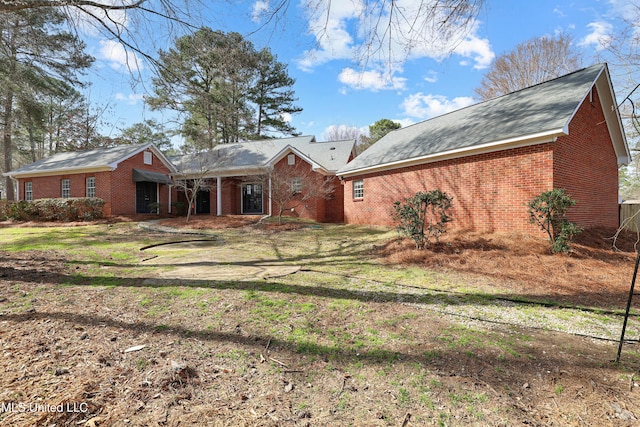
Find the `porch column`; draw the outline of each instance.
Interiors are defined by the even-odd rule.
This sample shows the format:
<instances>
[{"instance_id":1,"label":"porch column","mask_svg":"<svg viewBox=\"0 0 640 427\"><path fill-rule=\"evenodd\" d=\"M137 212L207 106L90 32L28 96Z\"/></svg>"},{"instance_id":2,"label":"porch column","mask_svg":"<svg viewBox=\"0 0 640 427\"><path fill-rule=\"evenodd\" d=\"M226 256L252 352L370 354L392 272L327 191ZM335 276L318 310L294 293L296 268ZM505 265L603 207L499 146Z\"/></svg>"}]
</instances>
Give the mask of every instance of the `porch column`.
<instances>
[{"instance_id":1,"label":"porch column","mask_svg":"<svg viewBox=\"0 0 640 427\"><path fill-rule=\"evenodd\" d=\"M268 179L268 183L269 199L268 214L271 218L272 214L272 181L271 174L269 174Z\"/></svg>"},{"instance_id":2,"label":"porch column","mask_svg":"<svg viewBox=\"0 0 640 427\"><path fill-rule=\"evenodd\" d=\"M217 200L217 216L221 216L222 214L222 189L221 178L219 175L216 179Z\"/></svg>"},{"instance_id":3,"label":"porch column","mask_svg":"<svg viewBox=\"0 0 640 427\"><path fill-rule=\"evenodd\" d=\"M172 212L172 185L170 184L166 187L168 187L168 214L171 214Z\"/></svg>"}]
</instances>

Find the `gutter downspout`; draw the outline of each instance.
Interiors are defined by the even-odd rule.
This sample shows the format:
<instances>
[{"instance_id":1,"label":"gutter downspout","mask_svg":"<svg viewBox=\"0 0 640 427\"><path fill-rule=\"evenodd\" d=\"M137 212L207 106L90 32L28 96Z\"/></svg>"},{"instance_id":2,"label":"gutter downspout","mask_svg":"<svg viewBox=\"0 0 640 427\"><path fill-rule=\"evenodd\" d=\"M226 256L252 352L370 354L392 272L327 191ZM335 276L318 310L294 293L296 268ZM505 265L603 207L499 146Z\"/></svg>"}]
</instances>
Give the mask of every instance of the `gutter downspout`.
<instances>
[{"instance_id":1,"label":"gutter downspout","mask_svg":"<svg viewBox=\"0 0 640 427\"><path fill-rule=\"evenodd\" d=\"M20 201L21 200L20 196L20 192L19 179L18 179L13 176L9 175L10 180L11 179L14 189L14 193L16 197L16 201ZM9 193L7 189L7 194Z\"/></svg>"}]
</instances>

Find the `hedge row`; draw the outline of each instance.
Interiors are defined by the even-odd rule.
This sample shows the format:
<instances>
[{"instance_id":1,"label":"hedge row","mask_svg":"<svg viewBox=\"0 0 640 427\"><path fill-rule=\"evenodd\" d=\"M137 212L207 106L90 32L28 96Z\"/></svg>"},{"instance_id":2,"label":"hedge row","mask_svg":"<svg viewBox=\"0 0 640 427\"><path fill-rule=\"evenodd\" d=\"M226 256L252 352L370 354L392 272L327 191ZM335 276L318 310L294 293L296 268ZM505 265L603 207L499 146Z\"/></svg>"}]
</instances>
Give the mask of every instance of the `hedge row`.
<instances>
[{"instance_id":1,"label":"hedge row","mask_svg":"<svg viewBox=\"0 0 640 427\"><path fill-rule=\"evenodd\" d=\"M51 199L38 199L31 202L22 201L14 202L7 202L0 206L0 218L3 220L26 221L87 221L102 218L103 212L104 200L97 198L53 198Z\"/></svg>"}]
</instances>

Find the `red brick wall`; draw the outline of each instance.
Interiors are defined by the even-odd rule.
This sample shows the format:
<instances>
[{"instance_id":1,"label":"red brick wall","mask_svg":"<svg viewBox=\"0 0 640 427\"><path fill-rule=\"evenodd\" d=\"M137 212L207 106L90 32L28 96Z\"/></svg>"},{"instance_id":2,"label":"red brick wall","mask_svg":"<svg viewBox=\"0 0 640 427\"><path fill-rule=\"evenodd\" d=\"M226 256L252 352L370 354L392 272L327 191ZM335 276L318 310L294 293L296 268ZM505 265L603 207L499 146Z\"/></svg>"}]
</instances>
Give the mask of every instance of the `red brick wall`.
<instances>
[{"instance_id":1,"label":"red brick wall","mask_svg":"<svg viewBox=\"0 0 640 427\"><path fill-rule=\"evenodd\" d=\"M603 226L618 227L618 166L612 143L596 89L593 88L593 103L588 96L569 125L569 135L561 137L553 144L554 172L554 187L566 189L568 194L578 203L569 210L569 219L584 227Z\"/></svg>"},{"instance_id":2,"label":"red brick wall","mask_svg":"<svg viewBox=\"0 0 640 427\"><path fill-rule=\"evenodd\" d=\"M533 229L528 220L526 203L538 193L552 189L553 155L550 144L541 144L437 162L345 179L345 222L355 224L394 225L391 216L393 203L418 192L440 189L453 197L453 220L450 227L483 231L529 231ZM364 199L353 200L353 179L364 179Z\"/></svg>"},{"instance_id":3,"label":"red brick wall","mask_svg":"<svg viewBox=\"0 0 640 427\"><path fill-rule=\"evenodd\" d=\"M118 164L117 168L111 172L111 215L131 215L136 213L136 184L132 178L132 172L133 168L161 173L167 175L169 174L169 170L154 154L151 165L144 164L144 154L141 152L136 155ZM158 202L161 204L161 213L166 213L168 208L169 190L167 185L159 184L159 198Z\"/></svg>"},{"instance_id":4,"label":"red brick wall","mask_svg":"<svg viewBox=\"0 0 640 427\"><path fill-rule=\"evenodd\" d=\"M541 192L563 187L578 203L569 211L569 218L582 227L603 226L618 227L618 168L615 154L597 94L594 88L592 104L587 96L569 126L569 135L560 137L555 142L444 161L362 176L347 178L345 185L345 223L392 225L391 212L393 202L421 191L426 191L438 188L453 196L453 227L483 231L534 231L534 227L529 224L526 203ZM354 179L364 179L364 200L352 199Z\"/></svg>"},{"instance_id":5,"label":"red brick wall","mask_svg":"<svg viewBox=\"0 0 640 427\"><path fill-rule=\"evenodd\" d=\"M336 176L332 180L334 191L330 198L325 201L325 222L338 223L344 222L344 185Z\"/></svg>"},{"instance_id":6,"label":"red brick wall","mask_svg":"<svg viewBox=\"0 0 640 427\"><path fill-rule=\"evenodd\" d=\"M132 177L132 169L137 168L161 173L168 175L170 170L153 154L152 165L144 165L143 151L136 155L120 163L114 171L110 172L81 173L19 179L20 193L20 198L24 200L24 182L32 182L33 194L33 199L48 198L56 198L61 197L61 179L70 179L70 197L86 197L86 177L96 177L96 196L105 200L104 215L130 215L136 213L136 185ZM167 213L169 193L169 187L165 185L159 185L159 201L162 205L161 213Z\"/></svg>"},{"instance_id":7,"label":"red brick wall","mask_svg":"<svg viewBox=\"0 0 640 427\"><path fill-rule=\"evenodd\" d=\"M333 195L329 200L322 197L316 197L301 201L302 195L293 199L285 207L284 215L288 215L298 217L314 220L320 222L342 222L343 218L342 214L343 206L342 198L340 196L342 192L342 187L337 177L332 178L334 189ZM277 181L282 179L288 182L294 177L301 177L304 182L302 187L319 187L326 177L314 171L309 163L295 155L295 165L289 165L287 155L274 166L274 175L280 175L273 180ZM272 215L278 215L279 206L274 199ZM268 185L265 185L265 207L269 203L268 196ZM293 207L294 211L290 211Z\"/></svg>"}]
</instances>

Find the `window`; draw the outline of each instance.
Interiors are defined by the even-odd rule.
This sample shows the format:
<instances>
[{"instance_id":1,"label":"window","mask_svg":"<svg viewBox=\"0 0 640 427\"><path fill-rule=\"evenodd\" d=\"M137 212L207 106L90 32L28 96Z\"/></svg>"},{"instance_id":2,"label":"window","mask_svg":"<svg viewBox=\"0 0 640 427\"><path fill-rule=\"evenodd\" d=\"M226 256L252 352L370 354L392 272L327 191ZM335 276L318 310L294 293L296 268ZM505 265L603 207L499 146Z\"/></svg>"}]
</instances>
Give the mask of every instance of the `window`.
<instances>
[{"instance_id":1,"label":"window","mask_svg":"<svg viewBox=\"0 0 640 427\"><path fill-rule=\"evenodd\" d=\"M87 177L86 180L86 197L96 197L96 190L95 177Z\"/></svg>"},{"instance_id":2,"label":"window","mask_svg":"<svg viewBox=\"0 0 640 427\"><path fill-rule=\"evenodd\" d=\"M144 154L144 164L147 165L152 165L152 161L153 157L152 153L148 151L145 151Z\"/></svg>"},{"instance_id":3,"label":"window","mask_svg":"<svg viewBox=\"0 0 640 427\"><path fill-rule=\"evenodd\" d=\"M288 164L289 165L295 165L295 154L289 154L287 158Z\"/></svg>"},{"instance_id":4,"label":"window","mask_svg":"<svg viewBox=\"0 0 640 427\"><path fill-rule=\"evenodd\" d=\"M24 186L25 196L25 200L28 201L32 201L33 199L32 186L32 182L25 182L25 188Z\"/></svg>"},{"instance_id":5,"label":"window","mask_svg":"<svg viewBox=\"0 0 640 427\"><path fill-rule=\"evenodd\" d=\"M294 195L302 192L302 178L300 177L294 177L291 182L291 189Z\"/></svg>"},{"instance_id":6,"label":"window","mask_svg":"<svg viewBox=\"0 0 640 427\"><path fill-rule=\"evenodd\" d=\"M64 198L70 198L70 179L62 179L61 182L61 197Z\"/></svg>"},{"instance_id":7,"label":"window","mask_svg":"<svg viewBox=\"0 0 640 427\"><path fill-rule=\"evenodd\" d=\"M357 181L353 181L353 198L356 199L362 199L364 196L364 184L363 180L355 180Z\"/></svg>"}]
</instances>

